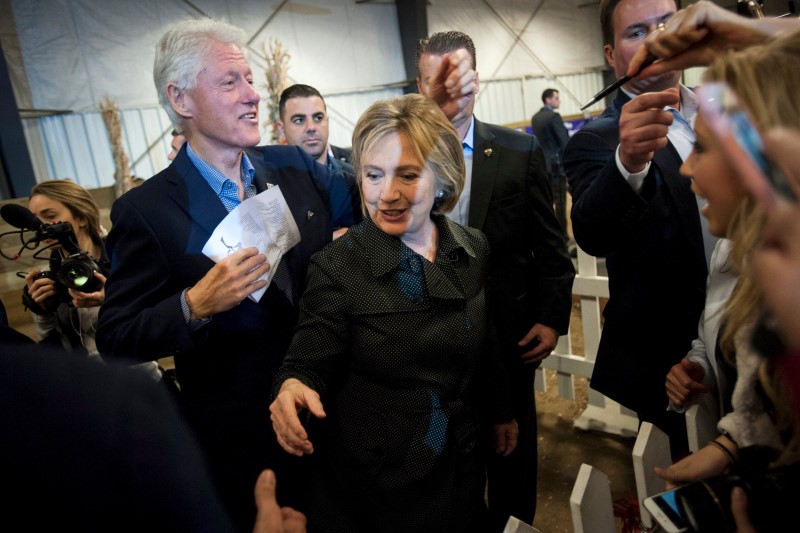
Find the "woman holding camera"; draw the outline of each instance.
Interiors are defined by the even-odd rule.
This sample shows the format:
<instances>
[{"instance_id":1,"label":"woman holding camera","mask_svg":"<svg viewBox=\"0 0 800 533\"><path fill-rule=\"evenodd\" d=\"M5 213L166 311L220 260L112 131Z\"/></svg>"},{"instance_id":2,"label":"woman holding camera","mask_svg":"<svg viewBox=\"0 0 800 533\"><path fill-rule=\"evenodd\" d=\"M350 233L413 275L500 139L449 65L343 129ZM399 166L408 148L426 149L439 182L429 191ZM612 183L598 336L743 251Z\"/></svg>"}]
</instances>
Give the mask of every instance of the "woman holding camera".
<instances>
[{"instance_id":1,"label":"woman holding camera","mask_svg":"<svg viewBox=\"0 0 800 533\"><path fill-rule=\"evenodd\" d=\"M107 231L101 226L99 207L89 191L69 179L55 179L40 183L33 187L29 200L29 209L43 224L50 225L69 222L71 230L61 226L48 226L58 238L43 240L42 244L50 250L49 270L32 269L25 277L26 285L23 290L23 303L32 313L39 342L55 344L68 352L81 353L93 359L102 360L94 342L99 310L105 296L104 286L110 269L110 262L106 254L104 241ZM135 365L158 381L163 375L156 361ZM79 257L72 256L76 249L84 253ZM68 251L62 243L71 241ZM93 279L86 275L91 268ZM78 285L86 290L77 290ZM71 288L64 284L69 281Z\"/></svg>"},{"instance_id":2,"label":"woman holding camera","mask_svg":"<svg viewBox=\"0 0 800 533\"><path fill-rule=\"evenodd\" d=\"M100 357L94 341L99 308L104 299L104 286L110 266L103 243L106 232L101 225L98 205L87 190L70 180L58 179L39 183L32 189L29 201L29 210L44 224L69 222L78 248L86 253L99 267L99 271L94 272L95 281L87 280L86 285L93 291L83 292L67 287L57 280L56 275L64 261L70 254L57 240L48 239L42 242L51 249L49 271L33 269L25 277L26 284L23 295L23 301L33 314L37 335L40 341L54 343L70 351L84 352L90 357Z\"/></svg>"}]
</instances>

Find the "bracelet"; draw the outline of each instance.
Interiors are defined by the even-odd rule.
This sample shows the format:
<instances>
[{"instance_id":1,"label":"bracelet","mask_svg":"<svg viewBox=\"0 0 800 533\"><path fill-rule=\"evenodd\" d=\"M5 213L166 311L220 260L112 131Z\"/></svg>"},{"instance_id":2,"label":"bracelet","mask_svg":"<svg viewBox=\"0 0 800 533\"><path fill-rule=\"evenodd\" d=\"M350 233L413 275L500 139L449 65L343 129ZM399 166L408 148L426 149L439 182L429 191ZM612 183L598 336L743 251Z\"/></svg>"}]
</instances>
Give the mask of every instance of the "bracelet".
<instances>
[{"instance_id":1,"label":"bracelet","mask_svg":"<svg viewBox=\"0 0 800 533\"><path fill-rule=\"evenodd\" d=\"M188 293L189 289L184 292L184 297L189 311L191 320L199 320L203 321L208 320L208 317L203 317L195 312Z\"/></svg>"},{"instance_id":2,"label":"bracelet","mask_svg":"<svg viewBox=\"0 0 800 533\"><path fill-rule=\"evenodd\" d=\"M716 440L713 440L708 443L715 446L718 448L725 454L729 461L729 465L731 466L735 465L737 461L736 458L730 450L724 445Z\"/></svg>"}]
</instances>

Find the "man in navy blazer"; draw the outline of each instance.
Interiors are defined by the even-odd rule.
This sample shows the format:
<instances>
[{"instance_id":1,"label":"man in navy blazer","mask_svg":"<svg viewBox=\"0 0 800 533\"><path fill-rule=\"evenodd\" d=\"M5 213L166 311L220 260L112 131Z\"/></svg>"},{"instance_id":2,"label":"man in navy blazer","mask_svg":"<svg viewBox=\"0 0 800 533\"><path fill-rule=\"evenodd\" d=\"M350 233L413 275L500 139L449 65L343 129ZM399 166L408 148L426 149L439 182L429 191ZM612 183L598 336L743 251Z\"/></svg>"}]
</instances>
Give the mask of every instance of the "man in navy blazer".
<instances>
[{"instance_id":1,"label":"man in navy blazer","mask_svg":"<svg viewBox=\"0 0 800 533\"><path fill-rule=\"evenodd\" d=\"M253 485L263 468L273 468L281 482L278 497L281 504L302 507L297 498L303 476L296 469L296 460L281 450L273 432L268 409L272 378L290 342L310 256L330 241L334 227L354 223L349 193L344 184L297 147L274 146L253 148L260 140L258 113L259 94L253 88L253 75L242 51L246 40L245 31L218 21L207 19L181 22L169 29L157 44L154 77L161 100L177 131L188 138L170 167L118 198L111 209L112 228L107 241L112 265L98 327L97 342L103 356L149 361L173 354L181 390L182 407L205 452L216 486L237 526L248 531L254 523ZM200 252L219 222L242 201L272 186L279 186L301 233L301 241L273 266L254 248L239 249L216 264ZM247 296L267 283L258 279L271 268L277 269L272 283L257 303Z\"/></svg>"},{"instance_id":2,"label":"man in navy blazer","mask_svg":"<svg viewBox=\"0 0 800 533\"><path fill-rule=\"evenodd\" d=\"M417 47L418 91L438 102L461 136L468 170L464 192L449 217L460 223L484 231L491 247L491 265L486 289L490 316L497 331L503 362L508 371L515 419L520 427L517 448L508 456L489 455L487 459L488 503L491 525L489 531L502 531L510 514L528 523L533 523L536 505L537 463L537 426L534 390L534 373L540 361L550 355L560 335L568 331L574 268L567 251L566 236L554 213L544 153L535 137L512 129L481 122L474 117L473 112L479 81L476 68L474 43L468 35L448 30L420 40ZM445 80L452 75L460 78L459 95L453 98L444 90Z\"/></svg>"},{"instance_id":3,"label":"man in navy blazer","mask_svg":"<svg viewBox=\"0 0 800 533\"><path fill-rule=\"evenodd\" d=\"M668 434L675 459L688 451L684 415L667 411L666 377L670 367L684 357L697 333L697 322L703 308L708 261L715 240L701 228L698 200L690 188L690 181L681 176L678 169L693 147L694 133L690 125L697 105L691 91L679 85L680 72L670 72L659 76L631 81L622 88L605 112L573 135L565 149L563 160L573 198L572 227L578 245L590 255L606 258L610 297L604 312L605 321L590 386L637 413L640 420L651 422ZM674 1L602 0L601 13L606 58L619 75L627 70L629 61L650 31L667 22L677 9Z\"/></svg>"}]
</instances>

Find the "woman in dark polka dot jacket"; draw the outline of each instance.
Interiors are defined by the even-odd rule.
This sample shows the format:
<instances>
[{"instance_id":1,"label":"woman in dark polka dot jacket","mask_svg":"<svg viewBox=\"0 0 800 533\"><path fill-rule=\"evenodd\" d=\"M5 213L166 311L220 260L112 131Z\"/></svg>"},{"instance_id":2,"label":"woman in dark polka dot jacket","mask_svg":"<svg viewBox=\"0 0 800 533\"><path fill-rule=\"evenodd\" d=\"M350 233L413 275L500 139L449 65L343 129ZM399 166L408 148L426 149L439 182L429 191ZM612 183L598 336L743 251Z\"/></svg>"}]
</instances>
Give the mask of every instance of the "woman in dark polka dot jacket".
<instances>
[{"instance_id":1,"label":"woman in dark polka dot jacket","mask_svg":"<svg viewBox=\"0 0 800 533\"><path fill-rule=\"evenodd\" d=\"M491 444L499 454L509 454L516 446L517 426L511 416L504 375L494 351L494 336L486 314L484 287L489 258L489 247L482 232L455 224L443 215L454 207L464 186L465 167L461 142L454 128L433 101L415 94L373 104L358 121L353 136L353 157L361 192L365 219L312 258L307 288L301 300L301 317L291 346L274 382L275 401L270 407L274 429L283 448L296 457L314 453L306 511L310 531L485 532L485 472L480 448Z\"/></svg>"}]
</instances>

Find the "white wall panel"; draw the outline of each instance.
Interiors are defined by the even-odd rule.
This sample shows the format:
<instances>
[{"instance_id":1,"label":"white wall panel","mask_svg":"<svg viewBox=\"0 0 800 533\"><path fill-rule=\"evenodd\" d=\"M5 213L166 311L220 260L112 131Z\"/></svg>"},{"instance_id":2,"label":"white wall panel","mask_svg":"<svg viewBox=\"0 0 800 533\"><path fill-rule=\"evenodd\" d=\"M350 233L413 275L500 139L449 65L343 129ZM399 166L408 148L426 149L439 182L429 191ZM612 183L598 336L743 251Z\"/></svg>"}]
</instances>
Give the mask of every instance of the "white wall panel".
<instances>
[{"instance_id":1,"label":"white wall panel","mask_svg":"<svg viewBox=\"0 0 800 533\"><path fill-rule=\"evenodd\" d=\"M485 122L499 124L506 124L520 121L525 119L523 96L523 82L522 78L517 78L482 82L480 91L477 96L475 108L475 116Z\"/></svg>"}]
</instances>

